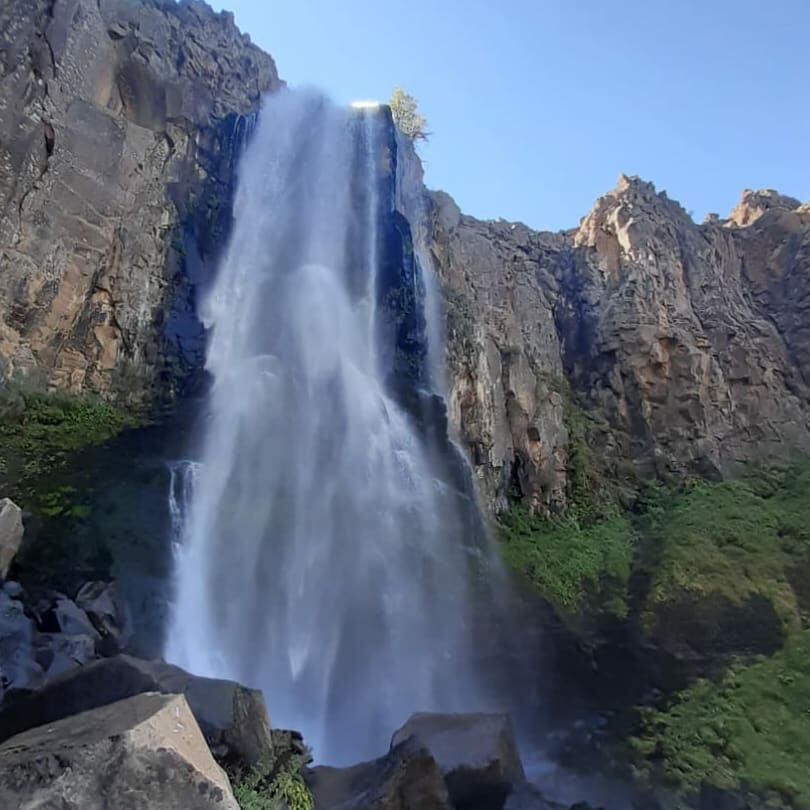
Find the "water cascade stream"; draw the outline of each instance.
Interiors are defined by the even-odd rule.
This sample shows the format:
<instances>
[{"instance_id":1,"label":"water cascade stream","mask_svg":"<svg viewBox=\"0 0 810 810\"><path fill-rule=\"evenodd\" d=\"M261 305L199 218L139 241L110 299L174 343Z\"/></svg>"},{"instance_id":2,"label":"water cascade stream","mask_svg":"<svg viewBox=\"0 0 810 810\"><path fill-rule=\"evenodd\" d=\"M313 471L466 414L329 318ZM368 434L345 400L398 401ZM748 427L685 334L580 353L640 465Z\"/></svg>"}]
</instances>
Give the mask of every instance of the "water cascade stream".
<instances>
[{"instance_id":1,"label":"water cascade stream","mask_svg":"<svg viewBox=\"0 0 810 810\"><path fill-rule=\"evenodd\" d=\"M213 379L200 461L174 465L170 506L177 536L175 594L166 658L198 674L233 678L263 689L274 726L300 729L319 760L341 764L381 754L393 730L414 711L483 709L486 697L474 658L474 571L486 564L486 551L470 531L472 506L448 472L453 466L418 402L436 403L427 386L429 361L403 339L402 319L425 326L424 314L403 311L403 300L424 301L424 294L408 296L408 285L420 281L398 270L401 256L414 258L406 225L393 211L396 141L386 108L341 109L317 94L282 92L268 99L240 163L232 235L203 313L210 335L206 366ZM423 328L412 344L423 345L435 329Z\"/></svg>"}]
</instances>

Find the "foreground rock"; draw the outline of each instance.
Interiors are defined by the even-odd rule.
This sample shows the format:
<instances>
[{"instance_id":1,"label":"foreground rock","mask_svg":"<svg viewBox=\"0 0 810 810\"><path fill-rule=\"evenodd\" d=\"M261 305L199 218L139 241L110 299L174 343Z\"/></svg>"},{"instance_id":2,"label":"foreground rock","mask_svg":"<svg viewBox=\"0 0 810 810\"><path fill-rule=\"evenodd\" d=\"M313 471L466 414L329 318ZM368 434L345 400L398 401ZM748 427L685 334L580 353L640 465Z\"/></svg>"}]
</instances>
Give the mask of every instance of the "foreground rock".
<instances>
[{"instance_id":1,"label":"foreground rock","mask_svg":"<svg viewBox=\"0 0 810 810\"><path fill-rule=\"evenodd\" d=\"M347 768L317 767L309 772L307 782L314 799L316 810L452 810L446 786L436 762L427 750L412 738L393 746L387 756Z\"/></svg>"},{"instance_id":2,"label":"foreground rock","mask_svg":"<svg viewBox=\"0 0 810 810\"><path fill-rule=\"evenodd\" d=\"M0 580L5 579L10 565L19 550L23 535L22 510L8 498L1 498L0 503Z\"/></svg>"},{"instance_id":3,"label":"foreground rock","mask_svg":"<svg viewBox=\"0 0 810 810\"><path fill-rule=\"evenodd\" d=\"M255 763L265 751L272 748L272 739L264 701L260 692L242 686L234 682L193 676L181 669L159 661L145 661L124 655L99 660L61 676L39 691L16 699L0 715L0 741L26 730L146 692L184 695L215 756L225 761L232 760L249 766Z\"/></svg>"},{"instance_id":4,"label":"foreground rock","mask_svg":"<svg viewBox=\"0 0 810 810\"><path fill-rule=\"evenodd\" d=\"M392 736L392 750L410 738L428 751L435 760L446 782L450 799L457 810L489 810L502 807L514 786L525 782L525 776L515 742L513 730L508 716L503 714L415 714Z\"/></svg>"},{"instance_id":5,"label":"foreground rock","mask_svg":"<svg viewBox=\"0 0 810 810\"><path fill-rule=\"evenodd\" d=\"M16 736L0 746L0 807L34 810L38 808L58 808L62 810L142 810L147 807L168 810L239 810L226 775L214 761L185 699L181 696L145 694L71 717Z\"/></svg>"}]
</instances>

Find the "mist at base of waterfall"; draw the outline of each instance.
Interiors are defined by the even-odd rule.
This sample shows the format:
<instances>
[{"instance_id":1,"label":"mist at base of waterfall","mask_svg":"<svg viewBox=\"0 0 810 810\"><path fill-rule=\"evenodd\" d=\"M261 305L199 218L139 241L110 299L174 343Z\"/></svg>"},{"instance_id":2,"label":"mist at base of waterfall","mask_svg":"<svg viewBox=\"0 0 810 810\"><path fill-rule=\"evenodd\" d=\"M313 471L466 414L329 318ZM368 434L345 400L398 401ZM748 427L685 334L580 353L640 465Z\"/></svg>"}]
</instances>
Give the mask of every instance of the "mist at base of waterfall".
<instances>
[{"instance_id":1,"label":"mist at base of waterfall","mask_svg":"<svg viewBox=\"0 0 810 810\"><path fill-rule=\"evenodd\" d=\"M299 729L319 760L339 764L376 756L386 749L392 732L414 711L472 711L492 707L481 679L476 627L488 552L470 539L463 498L406 410L388 388L391 329L383 328L388 313L380 282L384 232L392 205L380 180L392 155L384 109L341 109L315 93L283 92L268 98L240 164L232 234L203 313L210 335L206 367L213 377L201 459L175 466L170 504L176 553L175 595L165 657L197 674L235 679L263 690L274 727Z\"/></svg>"}]
</instances>

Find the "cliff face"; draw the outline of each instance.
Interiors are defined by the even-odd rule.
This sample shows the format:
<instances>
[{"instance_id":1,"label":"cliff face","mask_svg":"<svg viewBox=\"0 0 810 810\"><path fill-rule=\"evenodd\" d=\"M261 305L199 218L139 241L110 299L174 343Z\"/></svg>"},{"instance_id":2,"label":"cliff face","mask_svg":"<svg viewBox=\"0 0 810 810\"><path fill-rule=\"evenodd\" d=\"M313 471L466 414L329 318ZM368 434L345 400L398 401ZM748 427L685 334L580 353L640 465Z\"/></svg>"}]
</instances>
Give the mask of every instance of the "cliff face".
<instances>
[{"instance_id":1,"label":"cliff face","mask_svg":"<svg viewBox=\"0 0 810 810\"><path fill-rule=\"evenodd\" d=\"M239 33L229 15L217 15L202 2L163 0L9 0L0 10L0 377L36 372L52 386L77 392L88 390L138 401L170 394L202 360L202 331L194 315L194 286L203 278L218 238L228 227L234 151L246 122L240 117L257 109L261 93L280 86L274 62Z\"/></svg>"},{"instance_id":2,"label":"cliff face","mask_svg":"<svg viewBox=\"0 0 810 810\"><path fill-rule=\"evenodd\" d=\"M748 459L810 445L810 207L772 192L747 192L729 218L696 225L679 206L642 181L624 177L570 233L535 232L518 223L482 222L462 215L449 197L437 193L426 206L418 159L408 147L398 168L398 205L413 231L417 260L432 252L446 304L446 359L450 417L469 452L486 502L498 509L515 493L538 512L566 507L573 421L587 419L587 441L603 461L617 468L629 460L636 472L726 476ZM281 86L272 60L241 35L228 14L216 14L198 0L11 0L0 9L0 378L34 372L54 387L142 402L171 399L203 365L204 335L196 314L196 300L229 230L236 156L263 93Z\"/></svg>"},{"instance_id":3,"label":"cliff face","mask_svg":"<svg viewBox=\"0 0 810 810\"><path fill-rule=\"evenodd\" d=\"M510 487L538 512L565 506L572 410L589 420L589 440L605 463L619 465L627 458L639 474L693 473L714 477L728 476L743 461L810 447L810 206L769 191L745 193L730 218L696 225L679 205L637 178L622 177L614 190L600 199L575 230L562 234L536 233L518 224L478 221L461 215L447 195L434 195L434 254L448 304L447 321L451 416L470 451L485 498L498 509Z\"/></svg>"}]
</instances>

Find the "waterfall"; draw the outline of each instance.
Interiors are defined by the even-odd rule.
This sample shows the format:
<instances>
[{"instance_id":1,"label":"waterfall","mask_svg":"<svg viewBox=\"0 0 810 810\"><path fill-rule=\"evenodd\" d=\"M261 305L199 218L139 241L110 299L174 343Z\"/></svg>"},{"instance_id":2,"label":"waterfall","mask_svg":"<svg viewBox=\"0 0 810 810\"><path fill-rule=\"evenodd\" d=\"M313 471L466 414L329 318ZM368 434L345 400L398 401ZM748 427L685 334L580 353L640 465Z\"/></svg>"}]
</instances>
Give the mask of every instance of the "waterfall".
<instances>
[{"instance_id":1,"label":"waterfall","mask_svg":"<svg viewBox=\"0 0 810 810\"><path fill-rule=\"evenodd\" d=\"M240 162L232 234L203 314L210 336L206 365L213 379L200 464L175 466L172 480L173 516L180 520L174 601L165 657L197 674L235 679L263 689L273 726L301 730L319 760L339 764L380 755L394 730L414 711L482 709L484 699L474 659L472 579L482 553L469 536L469 499L460 497L419 419L390 385L391 369L383 367L397 347L378 345L397 333L382 323L398 317L381 285L384 256L396 234L385 184L396 156L389 114L383 109L340 109L317 94L284 92L269 97Z\"/></svg>"}]
</instances>

